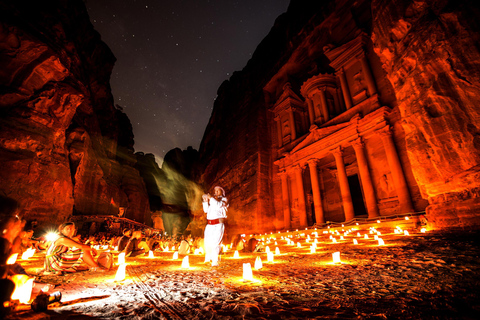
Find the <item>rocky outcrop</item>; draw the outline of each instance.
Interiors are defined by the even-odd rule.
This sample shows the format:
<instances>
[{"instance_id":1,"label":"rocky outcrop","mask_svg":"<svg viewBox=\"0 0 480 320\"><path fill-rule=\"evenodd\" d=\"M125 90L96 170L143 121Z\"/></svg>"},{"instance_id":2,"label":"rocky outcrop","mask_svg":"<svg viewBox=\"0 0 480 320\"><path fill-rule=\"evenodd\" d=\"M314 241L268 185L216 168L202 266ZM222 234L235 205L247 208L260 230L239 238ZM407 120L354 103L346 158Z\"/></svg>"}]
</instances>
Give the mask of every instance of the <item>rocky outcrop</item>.
<instances>
[{"instance_id":1,"label":"rocky outcrop","mask_svg":"<svg viewBox=\"0 0 480 320\"><path fill-rule=\"evenodd\" d=\"M117 214L119 206L127 207L127 217L139 221L144 221L149 212L146 188L138 172L134 167L136 161L133 152L133 137L131 124L121 108L114 106L109 81L115 58L91 24L84 5L82 1L58 1L44 2L18 1L2 1L0 8L0 158L2 165L0 190L6 196L18 201L26 217L35 217L42 223L59 223L73 214Z\"/></svg>"},{"instance_id":2,"label":"rocky outcrop","mask_svg":"<svg viewBox=\"0 0 480 320\"><path fill-rule=\"evenodd\" d=\"M429 220L440 226L479 224L480 220L479 212L480 208L480 112L477 106L480 102L480 54L478 44L480 38L478 17L480 13L477 1L420 1L402 0L380 1L374 0L372 4L373 20L372 38L376 52L380 58L389 80L393 86L405 133L405 143L414 176L424 198L428 199L430 205L426 208Z\"/></svg>"}]
</instances>

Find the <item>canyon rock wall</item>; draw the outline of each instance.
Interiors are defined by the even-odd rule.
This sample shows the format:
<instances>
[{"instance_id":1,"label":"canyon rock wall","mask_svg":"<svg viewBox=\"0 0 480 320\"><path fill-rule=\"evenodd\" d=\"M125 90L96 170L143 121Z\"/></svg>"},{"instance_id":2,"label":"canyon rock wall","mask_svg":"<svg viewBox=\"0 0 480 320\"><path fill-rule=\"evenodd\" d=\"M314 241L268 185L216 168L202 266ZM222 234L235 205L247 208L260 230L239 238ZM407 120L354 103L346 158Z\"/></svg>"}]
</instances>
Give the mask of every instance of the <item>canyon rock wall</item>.
<instances>
[{"instance_id":1,"label":"canyon rock wall","mask_svg":"<svg viewBox=\"0 0 480 320\"><path fill-rule=\"evenodd\" d=\"M474 1L415 1L401 0L381 1L372 1L373 23L372 39L376 52L380 58L389 80L394 88L403 128L405 132L405 143L414 176L424 198L428 200L427 215L429 220L439 226L479 224L480 192L480 111L478 107L480 100L480 54L479 50L480 28L478 17L480 13L478 3Z\"/></svg>"},{"instance_id":2,"label":"canyon rock wall","mask_svg":"<svg viewBox=\"0 0 480 320\"><path fill-rule=\"evenodd\" d=\"M136 162L133 152L133 134L130 122L119 106L114 106L109 81L115 58L91 24L83 1L58 1L43 2L21 1L1 1L0 6L0 160L2 167L0 174L0 191L5 196L18 201L26 219L36 218L40 223L51 224L59 223L73 214L117 214L119 206L127 207L127 217L142 222L149 213L149 205L145 184L134 166Z\"/></svg>"}]
</instances>

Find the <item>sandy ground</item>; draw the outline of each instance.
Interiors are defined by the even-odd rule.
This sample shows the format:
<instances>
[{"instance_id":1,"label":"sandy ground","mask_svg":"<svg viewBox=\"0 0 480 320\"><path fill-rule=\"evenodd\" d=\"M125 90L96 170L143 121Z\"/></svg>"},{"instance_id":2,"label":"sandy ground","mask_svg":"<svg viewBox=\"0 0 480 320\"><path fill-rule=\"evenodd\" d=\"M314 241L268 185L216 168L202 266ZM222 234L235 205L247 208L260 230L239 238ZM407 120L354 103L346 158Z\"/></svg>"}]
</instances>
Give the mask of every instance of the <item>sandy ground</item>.
<instances>
[{"instance_id":1,"label":"sandy ground","mask_svg":"<svg viewBox=\"0 0 480 320\"><path fill-rule=\"evenodd\" d=\"M173 261L173 252L155 252L155 258L141 257L127 259L126 280L114 281L116 268L106 273L86 271L60 276L36 276L36 291L44 284L50 284L49 292L61 291L63 296L60 303L50 304L48 312L34 313L28 305L19 305L6 319L275 319L480 319L480 231L428 231L424 234L409 228L410 236L394 234L392 225L377 228L386 244L380 247L366 226L360 226L341 240L342 228L337 229L341 234L334 236L339 243L333 243L328 234L319 229L316 253L310 253L310 246L315 238L314 230L291 232L294 246L281 239L282 234L264 235L265 240L270 239L269 247L274 253L277 246L281 255L274 255L274 263L267 262L267 253L241 254L236 260L232 251L227 251L222 257L219 268L205 265L201 255L189 255L190 268L181 268L182 257ZM32 259L20 262L32 275L39 270L43 261L43 254L36 254ZM253 282L242 279L243 263L250 263L253 270ZM332 263L332 252L341 252L342 263ZM253 267L257 256L261 258L264 267L256 271ZM358 245L353 245L353 239L357 239ZM305 242L308 234L311 242ZM363 238L367 232L369 239Z\"/></svg>"}]
</instances>

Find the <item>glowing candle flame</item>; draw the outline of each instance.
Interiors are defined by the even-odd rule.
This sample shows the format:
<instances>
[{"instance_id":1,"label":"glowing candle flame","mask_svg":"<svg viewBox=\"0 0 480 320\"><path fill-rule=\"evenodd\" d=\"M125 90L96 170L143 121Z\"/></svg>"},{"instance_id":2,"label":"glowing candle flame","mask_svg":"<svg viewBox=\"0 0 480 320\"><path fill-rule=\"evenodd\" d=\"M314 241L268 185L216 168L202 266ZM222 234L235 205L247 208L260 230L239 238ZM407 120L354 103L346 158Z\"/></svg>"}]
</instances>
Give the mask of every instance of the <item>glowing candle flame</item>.
<instances>
[{"instance_id":1,"label":"glowing candle flame","mask_svg":"<svg viewBox=\"0 0 480 320\"><path fill-rule=\"evenodd\" d=\"M358 231L357 233L357 237L361 237L361 235Z\"/></svg>"},{"instance_id":2,"label":"glowing candle flame","mask_svg":"<svg viewBox=\"0 0 480 320\"><path fill-rule=\"evenodd\" d=\"M114 249L114 251L118 251L118 246L115 246Z\"/></svg>"},{"instance_id":3,"label":"glowing candle flame","mask_svg":"<svg viewBox=\"0 0 480 320\"><path fill-rule=\"evenodd\" d=\"M22 303L24 304L28 304L30 300L32 291L34 278L30 278L26 275L20 274L16 274L18 275L13 275L11 278L12 280L15 284L15 289L13 293L12 292L11 300L18 300Z\"/></svg>"},{"instance_id":4,"label":"glowing candle flame","mask_svg":"<svg viewBox=\"0 0 480 320\"><path fill-rule=\"evenodd\" d=\"M270 252L270 250L269 246L266 246L265 248L265 252L268 253Z\"/></svg>"},{"instance_id":5,"label":"glowing candle flame","mask_svg":"<svg viewBox=\"0 0 480 320\"><path fill-rule=\"evenodd\" d=\"M172 259L175 260L179 258L178 251L174 252Z\"/></svg>"},{"instance_id":6,"label":"glowing candle flame","mask_svg":"<svg viewBox=\"0 0 480 320\"><path fill-rule=\"evenodd\" d=\"M243 263L243 279L249 281L253 281L253 275L250 263Z\"/></svg>"},{"instance_id":7,"label":"glowing candle flame","mask_svg":"<svg viewBox=\"0 0 480 320\"><path fill-rule=\"evenodd\" d=\"M150 249L149 253L148 258L154 258L154 255L152 251Z\"/></svg>"},{"instance_id":8,"label":"glowing candle flame","mask_svg":"<svg viewBox=\"0 0 480 320\"><path fill-rule=\"evenodd\" d=\"M380 239L378 237L378 235L374 235L374 239L376 240Z\"/></svg>"},{"instance_id":9,"label":"glowing candle flame","mask_svg":"<svg viewBox=\"0 0 480 320\"><path fill-rule=\"evenodd\" d=\"M377 223L380 223L382 221L378 220L377 219Z\"/></svg>"},{"instance_id":10,"label":"glowing candle flame","mask_svg":"<svg viewBox=\"0 0 480 320\"><path fill-rule=\"evenodd\" d=\"M344 237L342 236L340 236L340 240L344 240Z\"/></svg>"},{"instance_id":11,"label":"glowing candle flame","mask_svg":"<svg viewBox=\"0 0 480 320\"><path fill-rule=\"evenodd\" d=\"M8 259L6 263L7 265L11 265L15 264L16 261L18 256L18 253L14 253L16 254L12 254Z\"/></svg>"},{"instance_id":12,"label":"glowing candle flame","mask_svg":"<svg viewBox=\"0 0 480 320\"><path fill-rule=\"evenodd\" d=\"M300 242L297 242L297 247L300 248L302 247Z\"/></svg>"},{"instance_id":13,"label":"glowing candle flame","mask_svg":"<svg viewBox=\"0 0 480 320\"><path fill-rule=\"evenodd\" d=\"M405 217L405 220L409 220L409 217Z\"/></svg>"},{"instance_id":14,"label":"glowing candle flame","mask_svg":"<svg viewBox=\"0 0 480 320\"><path fill-rule=\"evenodd\" d=\"M364 237L364 239L369 239L369 238L368 234L365 234Z\"/></svg>"},{"instance_id":15,"label":"glowing candle flame","mask_svg":"<svg viewBox=\"0 0 480 320\"><path fill-rule=\"evenodd\" d=\"M409 235L409 232L406 230L404 230L404 235L407 236Z\"/></svg>"},{"instance_id":16,"label":"glowing candle flame","mask_svg":"<svg viewBox=\"0 0 480 320\"><path fill-rule=\"evenodd\" d=\"M255 263L254 268L257 269L257 270L262 268L263 266L262 262L260 257L257 257L255 261Z\"/></svg>"},{"instance_id":17,"label":"glowing candle flame","mask_svg":"<svg viewBox=\"0 0 480 320\"><path fill-rule=\"evenodd\" d=\"M332 254L333 258L333 263L341 263L340 254L340 252L335 252Z\"/></svg>"},{"instance_id":18,"label":"glowing candle flame","mask_svg":"<svg viewBox=\"0 0 480 320\"><path fill-rule=\"evenodd\" d=\"M312 254L316 252L316 247L312 245L310 248L310 253L312 253Z\"/></svg>"},{"instance_id":19,"label":"glowing candle flame","mask_svg":"<svg viewBox=\"0 0 480 320\"><path fill-rule=\"evenodd\" d=\"M126 268L127 264L125 263L121 263L123 264L120 264L117 270L114 281L123 281L125 279L126 273Z\"/></svg>"},{"instance_id":20,"label":"glowing candle flame","mask_svg":"<svg viewBox=\"0 0 480 320\"><path fill-rule=\"evenodd\" d=\"M337 242L336 238L333 238L332 241L333 243L337 243Z\"/></svg>"},{"instance_id":21,"label":"glowing candle flame","mask_svg":"<svg viewBox=\"0 0 480 320\"><path fill-rule=\"evenodd\" d=\"M272 262L273 264L274 260L274 257L273 252L269 252L268 254L267 252L267 262Z\"/></svg>"},{"instance_id":22,"label":"glowing candle flame","mask_svg":"<svg viewBox=\"0 0 480 320\"><path fill-rule=\"evenodd\" d=\"M276 241L275 242L275 246L277 246L278 245Z\"/></svg>"},{"instance_id":23,"label":"glowing candle flame","mask_svg":"<svg viewBox=\"0 0 480 320\"><path fill-rule=\"evenodd\" d=\"M275 253L276 255L280 255L280 251L278 247L275 248Z\"/></svg>"},{"instance_id":24,"label":"glowing candle flame","mask_svg":"<svg viewBox=\"0 0 480 320\"><path fill-rule=\"evenodd\" d=\"M187 268L191 267L189 265L189 257L188 255L183 258L181 267L183 268Z\"/></svg>"},{"instance_id":25,"label":"glowing candle flame","mask_svg":"<svg viewBox=\"0 0 480 320\"><path fill-rule=\"evenodd\" d=\"M358 245L358 243L357 239L353 239L353 243L354 245Z\"/></svg>"},{"instance_id":26,"label":"glowing candle flame","mask_svg":"<svg viewBox=\"0 0 480 320\"><path fill-rule=\"evenodd\" d=\"M426 232L426 228L422 228L421 231L421 233L425 233Z\"/></svg>"},{"instance_id":27,"label":"glowing candle flame","mask_svg":"<svg viewBox=\"0 0 480 320\"><path fill-rule=\"evenodd\" d=\"M380 246L384 246L385 244L383 239L379 238L378 239L378 245Z\"/></svg>"},{"instance_id":28,"label":"glowing candle flame","mask_svg":"<svg viewBox=\"0 0 480 320\"><path fill-rule=\"evenodd\" d=\"M239 254L237 250L234 252L234 254L233 258L238 259L239 258Z\"/></svg>"}]
</instances>

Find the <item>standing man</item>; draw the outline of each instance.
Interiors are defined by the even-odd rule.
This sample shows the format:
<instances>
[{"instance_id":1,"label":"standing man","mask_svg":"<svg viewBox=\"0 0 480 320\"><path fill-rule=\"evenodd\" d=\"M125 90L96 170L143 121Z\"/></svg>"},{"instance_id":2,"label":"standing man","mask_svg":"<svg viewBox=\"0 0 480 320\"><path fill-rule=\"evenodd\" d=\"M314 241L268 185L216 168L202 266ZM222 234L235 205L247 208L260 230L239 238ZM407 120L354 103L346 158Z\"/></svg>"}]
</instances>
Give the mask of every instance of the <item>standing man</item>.
<instances>
[{"instance_id":1,"label":"standing man","mask_svg":"<svg viewBox=\"0 0 480 320\"><path fill-rule=\"evenodd\" d=\"M205 194L202 196L203 200L203 209L207 216L207 223L204 234L205 258L205 262L212 262L212 266L218 266L218 257L220 250L220 246L224 233L224 222L227 217L228 202L223 188L217 185L214 189L214 197L209 194Z\"/></svg>"}]
</instances>

